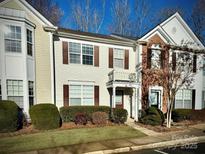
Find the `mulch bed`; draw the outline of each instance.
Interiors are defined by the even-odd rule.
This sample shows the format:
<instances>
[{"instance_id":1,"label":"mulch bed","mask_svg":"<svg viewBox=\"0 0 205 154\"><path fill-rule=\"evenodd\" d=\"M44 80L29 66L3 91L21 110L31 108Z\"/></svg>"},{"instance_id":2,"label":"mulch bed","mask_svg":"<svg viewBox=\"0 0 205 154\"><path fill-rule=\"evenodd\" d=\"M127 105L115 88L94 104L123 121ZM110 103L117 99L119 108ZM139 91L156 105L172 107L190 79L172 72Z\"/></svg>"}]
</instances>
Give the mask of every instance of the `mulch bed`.
<instances>
[{"instance_id":1,"label":"mulch bed","mask_svg":"<svg viewBox=\"0 0 205 154\"><path fill-rule=\"evenodd\" d=\"M77 125L73 122L67 122L63 123L61 127L57 129L53 129L56 130L64 130L71 129L88 128L104 127L107 126L115 126L120 124L111 123L113 122L108 121L108 123L103 125L95 125L90 122L89 122L85 125ZM29 124L26 126L24 126L24 128L14 132L2 133L0 133L0 137L10 137L19 135L32 134L40 132L49 131L51 130L39 130L34 128L33 125Z\"/></svg>"},{"instance_id":2,"label":"mulch bed","mask_svg":"<svg viewBox=\"0 0 205 154\"><path fill-rule=\"evenodd\" d=\"M155 126L149 125L145 125L139 122L135 123L138 125L145 128L158 132L163 133L161 132L166 132L179 131L186 130L184 129L189 127L189 126L197 124L203 122L201 121L194 121L190 120L186 120L184 121L175 123L175 121L172 125L171 128L167 128L166 125L167 124L165 124L161 126Z\"/></svg>"}]
</instances>

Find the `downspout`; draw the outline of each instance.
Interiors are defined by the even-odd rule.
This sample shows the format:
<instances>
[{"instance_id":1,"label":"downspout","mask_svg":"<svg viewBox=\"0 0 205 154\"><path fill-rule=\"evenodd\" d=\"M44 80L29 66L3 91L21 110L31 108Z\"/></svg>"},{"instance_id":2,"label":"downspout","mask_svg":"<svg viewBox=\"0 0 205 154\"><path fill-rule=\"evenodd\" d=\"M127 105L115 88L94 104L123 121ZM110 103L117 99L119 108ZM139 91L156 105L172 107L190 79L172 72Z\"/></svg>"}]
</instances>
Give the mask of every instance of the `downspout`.
<instances>
[{"instance_id":1,"label":"downspout","mask_svg":"<svg viewBox=\"0 0 205 154\"><path fill-rule=\"evenodd\" d=\"M52 38L52 50L53 58L52 56L53 60L52 58L53 62L53 66L50 67L53 67L53 97L54 105L56 105L56 75L55 71L56 73L55 66L55 44L54 46L55 40L55 34L57 33L58 27L54 27L46 26L44 28L45 31L50 32L51 32Z\"/></svg>"}]
</instances>

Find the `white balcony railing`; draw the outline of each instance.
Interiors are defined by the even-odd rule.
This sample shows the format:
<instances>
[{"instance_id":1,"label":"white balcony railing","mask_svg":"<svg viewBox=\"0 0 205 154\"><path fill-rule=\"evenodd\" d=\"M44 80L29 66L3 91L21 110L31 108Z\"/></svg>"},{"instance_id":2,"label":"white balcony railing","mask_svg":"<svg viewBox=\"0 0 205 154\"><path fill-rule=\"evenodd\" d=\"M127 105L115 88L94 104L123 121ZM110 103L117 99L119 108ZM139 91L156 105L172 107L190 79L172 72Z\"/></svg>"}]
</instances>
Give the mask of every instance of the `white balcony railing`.
<instances>
[{"instance_id":1,"label":"white balcony railing","mask_svg":"<svg viewBox=\"0 0 205 154\"><path fill-rule=\"evenodd\" d=\"M114 81L120 81L135 82L136 80L136 74L134 73L132 73L124 71L112 70L112 71L108 73L109 81L109 82Z\"/></svg>"}]
</instances>

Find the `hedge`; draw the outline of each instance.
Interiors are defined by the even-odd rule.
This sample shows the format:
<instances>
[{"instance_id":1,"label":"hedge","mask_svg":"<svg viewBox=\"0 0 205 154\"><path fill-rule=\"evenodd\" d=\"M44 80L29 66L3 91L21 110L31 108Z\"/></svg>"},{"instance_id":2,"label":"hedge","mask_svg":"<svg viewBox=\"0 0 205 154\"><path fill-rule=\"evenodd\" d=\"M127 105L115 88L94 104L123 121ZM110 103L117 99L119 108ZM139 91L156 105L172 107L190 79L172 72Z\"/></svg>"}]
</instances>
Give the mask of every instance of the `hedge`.
<instances>
[{"instance_id":1,"label":"hedge","mask_svg":"<svg viewBox=\"0 0 205 154\"><path fill-rule=\"evenodd\" d=\"M127 121L127 119L128 113L126 109L117 108L113 108L113 117L112 118L113 122L118 123L123 123Z\"/></svg>"},{"instance_id":2,"label":"hedge","mask_svg":"<svg viewBox=\"0 0 205 154\"><path fill-rule=\"evenodd\" d=\"M98 111L96 113L95 111L92 115L92 120L93 124L102 125L107 123L109 118L109 115L107 113Z\"/></svg>"},{"instance_id":3,"label":"hedge","mask_svg":"<svg viewBox=\"0 0 205 154\"><path fill-rule=\"evenodd\" d=\"M15 102L6 100L2 101L0 101L0 132L10 132L15 131L22 128L23 124L23 115L22 111Z\"/></svg>"},{"instance_id":4,"label":"hedge","mask_svg":"<svg viewBox=\"0 0 205 154\"><path fill-rule=\"evenodd\" d=\"M174 122L179 122L185 120L190 120L192 111L192 109L174 109L172 112L172 118Z\"/></svg>"},{"instance_id":5,"label":"hedge","mask_svg":"<svg viewBox=\"0 0 205 154\"><path fill-rule=\"evenodd\" d=\"M44 130L53 129L60 127L61 123L61 120L60 115L56 106L52 104L39 104L32 106L29 111L31 119L31 121L35 128Z\"/></svg>"},{"instance_id":6,"label":"hedge","mask_svg":"<svg viewBox=\"0 0 205 154\"><path fill-rule=\"evenodd\" d=\"M76 114L79 113L84 113L88 116L88 120L92 121L90 120L92 119L92 115L94 112L98 112L98 111L107 113L109 116L110 111L110 107L106 106L70 106L66 107L61 107L60 110L60 114L63 121L63 122L67 122L74 121L75 117Z\"/></svg>"},{"instance_id":7,"label":"hedge","mask_svg":"<svg viewBox=\"0 0 205 154\"><path fill-rule=\"evenodd\" d=\"M155 107L149 107L149 108L145 110L146 115L145 113L139 120L141 123L148 125L154 125L152 126L159 125L163 125L163 124L165 120L165 119L164 115L162 111Z\"/></svg>"}]
</instances>

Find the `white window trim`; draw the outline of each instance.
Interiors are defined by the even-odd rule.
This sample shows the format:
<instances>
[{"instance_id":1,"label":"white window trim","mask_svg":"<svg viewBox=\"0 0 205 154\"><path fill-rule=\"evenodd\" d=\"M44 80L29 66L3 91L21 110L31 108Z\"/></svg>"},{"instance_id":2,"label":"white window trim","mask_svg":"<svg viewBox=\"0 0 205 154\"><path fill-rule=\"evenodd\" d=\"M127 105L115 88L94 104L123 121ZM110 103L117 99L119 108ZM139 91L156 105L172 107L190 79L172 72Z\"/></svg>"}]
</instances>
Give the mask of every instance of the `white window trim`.
<instances>
[{"instance_id":1,"label":"white window trim","mask_svg":"<svg viewBox=\"0 0 205 154\"><path fill-rule=\"evenodd\" d=\"M92 86L93 88L93 98L92 96L93 101L91 106L94 105L95 101L94 103L94 84L91 83L93 82L81 82L77 81L79 82L74 81L70 81L69 84L69 86L80 86L80 97L69 97L69 102L72 102L70 100L73 98L80 98L81 100L80 104L81 102L80 106L88 105L83 103L83 98L87 98L85 97L83 97L83 86ZM71 96L70 93L71 92L69 89L69 96ZM89 96L88 98L90 98Z\"/></svg>"},{"instance_id":2,"label":"white window trim","mask_svg":"<svg viewBox=\"0 0 205 154\"><path fill-rule=\"evenodd\" d=\"M185 101L191 101L192 104L192 89L180 89L178 90L182 90L182 99L179 99L175 98L175 102L178 101L182 101L182 107L185 108L185 107L184 103L185 105ZM184 91L187 90L191 91L191 99L185 99L185 96Z\"/></svg>"},{"instance_id":3,"label":"white window trim","mask_svg":"<svg viewBox=\"0 0 205 154\"><path fill-rule=\"evenodd\" d=\"M28 58L32 58L33 60L34 57L34 53L35 55L34 50L34 45L35 47L34 40L34 31L32 27L27 25L26 28L26 54ZM32 46L32 56L30 55L28 55L27 46L27 29L31 31L32 33L32 44L31 42Z\"/></svg>"},{"instance_id":4,"label":"white window trim","mask_svg":"<svg viewBox=\"0 0 205 154\"><path fill-rule=\"evenodd\" d=\"M70 53L74 54L76 53L73 53L69 51L68 57L69 55L68 59L69 57L69 63L73 65L79 65L90 66L94 66L94 45L87 43L73 42L75 41L71 42L73 41L69 41L68 43L75 43L80 44L80 53L77 53L75 54L78 55L80 54L80 63L71 63L70 60ZM93 57L92 61L93 59L93 64L91 65L87 64L83 64L83 55L89 55L87 54L83 54L82 46L84 45L88 45L92 46L93 50L93 52L92 59ZM70 48L70 45L69 46Z\"/></svg>"},{"instance_id":5,"label":"white window trim","mask_svg":"<svg viewBox=\"0 0 205 154\"><path fill-rule=\"evenodd\" d=\"M125 59L125 49L117 48L113 48L113 68L116 69L124 69L125 65L124 63ZM115 51L117 50L122 50L123 52L123 58L121 59L119 58L115 58ZM115 66L115 59L118 59L123 60L123 65L122 63L123 67L119 67Z\"/></svg>"}]
</instances>

